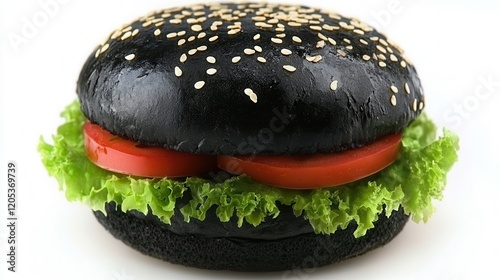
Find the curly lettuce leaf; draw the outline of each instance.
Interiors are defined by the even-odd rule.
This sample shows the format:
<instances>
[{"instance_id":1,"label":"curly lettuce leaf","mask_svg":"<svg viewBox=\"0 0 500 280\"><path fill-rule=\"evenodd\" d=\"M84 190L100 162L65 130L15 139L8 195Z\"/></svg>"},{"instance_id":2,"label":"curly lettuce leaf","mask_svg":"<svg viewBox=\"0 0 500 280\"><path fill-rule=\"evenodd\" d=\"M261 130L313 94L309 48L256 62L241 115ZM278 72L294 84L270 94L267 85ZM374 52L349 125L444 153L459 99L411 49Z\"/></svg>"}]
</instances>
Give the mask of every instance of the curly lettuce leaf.
<instances>
[{"instance_id":1,"label":"curly lettuce leaf","mask_svg":"<svg viewBox=\"0 0 500 280\"><path fill-rule=\"evenodd\" d=\"M180 209L186 223L193 219L204 220L208 209L215 207L217 215L221 222L227 222L233 217L237 217L239 227L245 222L257 226L267 217L277 217L280 213L278 205L289 205L297 216L302 215L308 220L317 234L332 234L338 229L345 229L353 220L358 225L354 233L356 237L364 236L385 208L387 216L402 206L406 214L411 215L414 222L426 221L434 211L432 200L441 199L446 182L446 174L457 160L458 137L447 129L436 141L436 127L428 117L421 115L404 131L400 156L392 165L380 172L362 180L339 187L313 190L290 190L272 187L252 181L248 176L243 175L230 178L222 182L199 178L187 178L183 181L173 180L166 178L158 179L138 178L110 172L97 167L86 158L83 145L82 125L85 120L77 102L73 102L62 114L66 122L59 127L51 145L40 139L39 148L43 163L51 176L57 178L60 187L69 201L81 201L94 210L105 212L104 207L107 202L113 201L122 206L123 211L136 210L146 214L149 210L169 225L177 200L188 193L192 199Z\"/></svg>"}]
</instances>

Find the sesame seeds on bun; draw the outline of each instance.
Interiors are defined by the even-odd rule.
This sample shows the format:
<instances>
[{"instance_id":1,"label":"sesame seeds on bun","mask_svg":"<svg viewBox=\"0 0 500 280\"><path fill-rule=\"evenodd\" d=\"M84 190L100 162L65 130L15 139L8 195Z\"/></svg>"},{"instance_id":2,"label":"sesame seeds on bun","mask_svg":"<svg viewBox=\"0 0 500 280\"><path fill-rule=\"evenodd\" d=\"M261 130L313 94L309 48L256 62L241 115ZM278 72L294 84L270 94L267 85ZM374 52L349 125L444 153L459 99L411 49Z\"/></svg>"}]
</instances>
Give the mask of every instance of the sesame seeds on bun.
<instances>
[{"instance_id":1,"label":"sesame seeds on bun","mask_svg":"<svg viewBox=\"0 0 500 280\"><path fill-rule=\"evenodd\" d=\"M79 78L77 90L84 114L91 120L114 134L146 144L187 152L214 154L248 154L256 151L242 148L243 143L267 127L278 111L281 119L288 118L282 130L274 132L272 139L257 151L262 154L299 154L330 153L361 146L388 134L400 132L421 112L425 103L420 82L414 67L395 43L360 20L343 16L335 12L301 6L263 3L226 3L189 6L156 11L112 32L108 39L101 43L89 57Z\"/></svg>"}]
</instances>

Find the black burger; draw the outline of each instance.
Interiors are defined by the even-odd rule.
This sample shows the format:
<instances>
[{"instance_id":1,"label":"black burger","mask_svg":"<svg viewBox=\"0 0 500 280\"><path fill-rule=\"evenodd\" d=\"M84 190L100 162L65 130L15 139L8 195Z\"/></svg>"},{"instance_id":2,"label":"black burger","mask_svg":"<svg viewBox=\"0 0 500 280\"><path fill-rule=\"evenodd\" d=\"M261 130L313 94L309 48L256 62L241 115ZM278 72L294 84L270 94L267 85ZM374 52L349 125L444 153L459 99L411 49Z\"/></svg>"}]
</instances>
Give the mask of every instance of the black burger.
<instances>
[{"instance_id":1,"label":"black burger","mask_svg":"<svg viewBox=\"0 0 500 280\"><path fill-rule=\"evenodd\" d=\"M425 104L421 83L413 65L395 43L360 20L343 16L335 12L302 6L260 3L214 3L155 11L117 29L91 53L82 70L77 83L78 99L63 112L65 121L49 145L42 139L39 146L44 164L51 175L57 178L68 200L86 202L94 211L98 221L115 237L145 254L174 263L207 269L249 271L293 270L321 249L323 255L311 264L320 266L357 256L387 243L400 232L410 216L416 221L426 220L433 211L432 200L441 198L448 171L457 159L458 138L447 130L436 140L436 127L422 112Z\"/></svg>"}]
</instances>

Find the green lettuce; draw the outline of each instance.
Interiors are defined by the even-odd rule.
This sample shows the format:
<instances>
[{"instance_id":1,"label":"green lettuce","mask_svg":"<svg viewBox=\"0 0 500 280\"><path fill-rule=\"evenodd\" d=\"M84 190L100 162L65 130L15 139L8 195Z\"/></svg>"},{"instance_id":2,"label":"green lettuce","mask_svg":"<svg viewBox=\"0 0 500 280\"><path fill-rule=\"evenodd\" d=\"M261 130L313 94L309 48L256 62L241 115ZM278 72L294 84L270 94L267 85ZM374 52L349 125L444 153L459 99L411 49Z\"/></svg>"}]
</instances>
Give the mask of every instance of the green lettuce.
<instances>
[{"instance_id":1,"label":"green lettuce","mask_svg":"<svg viewBox=\"0 0 500 280\"><path fill-rule=\"evenodd\" d=\"M332 234L338 229L345 229L353 220L357 225L354 235L358 237L365 235L385 208L387 217L402 205L406 214L411 215L414 221L426 221L434 211L432 200L441 199L446 182L446 174L457 160L458 137L450 131L444 130L443 135L436 140L436 127L426 115L422 114L404 131L400 156L392 165L380 172L362 180L339 187L313 190L290 190L272 187L256 182L244 175L232 177L222 182L199 178L187 178L182 181L165 178L159 179L137 178L110 172L97 167L86 158L83 144L82 125L85 120L77 102L73 102L62 114L66 122L59 127L51 145L41 139L38 147L43 163L51 176L57 178L60 187L69 201L79 201L89 205L91 209L105 212L104 205L109 202L113 201L120 205L123 211L136 210L145 213L150 212L169 225L177 200L189 192L192 199L180 209L185 221L189 222L191 218L203 220L209 208L215 207L217 215L221 222L228 222L232 217L236 217L240 227L244 222L257 226L268 217L277 217L280 213L278 205L289 205L297 216L301 215L308 220L317 234Z\"/></svg>"}]
</instances>

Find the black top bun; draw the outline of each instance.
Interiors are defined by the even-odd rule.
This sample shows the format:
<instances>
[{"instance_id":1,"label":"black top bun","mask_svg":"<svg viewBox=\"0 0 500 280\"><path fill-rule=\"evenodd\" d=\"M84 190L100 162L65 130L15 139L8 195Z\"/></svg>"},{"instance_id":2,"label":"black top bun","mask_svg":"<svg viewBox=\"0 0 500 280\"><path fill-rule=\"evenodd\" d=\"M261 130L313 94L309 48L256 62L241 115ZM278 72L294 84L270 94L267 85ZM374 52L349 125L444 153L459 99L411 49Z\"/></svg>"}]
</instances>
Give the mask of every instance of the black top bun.
<instances>
[{"instance_id":1,"label":"black top bun","mask_svg":"<svg viewBox=\"0 0 500 280\"><path fill-rule=\"evenodd\" d=\"M329 153L363 145L385 135L402 131L422 110L424 103L420 81L413 66L404 56L400 48L383 35L359 20L345 17L332 12L300 6L258 3L241 4L209 4L159 11L141 18L117 30L90 55L80 75L77 90L84 114L91 120L114 134L150 145L155 145L186 152L217 154L290 154Z\"/></svg>"}]
</instances>

